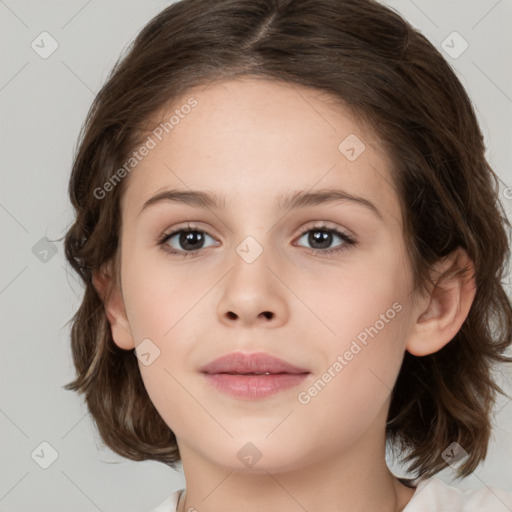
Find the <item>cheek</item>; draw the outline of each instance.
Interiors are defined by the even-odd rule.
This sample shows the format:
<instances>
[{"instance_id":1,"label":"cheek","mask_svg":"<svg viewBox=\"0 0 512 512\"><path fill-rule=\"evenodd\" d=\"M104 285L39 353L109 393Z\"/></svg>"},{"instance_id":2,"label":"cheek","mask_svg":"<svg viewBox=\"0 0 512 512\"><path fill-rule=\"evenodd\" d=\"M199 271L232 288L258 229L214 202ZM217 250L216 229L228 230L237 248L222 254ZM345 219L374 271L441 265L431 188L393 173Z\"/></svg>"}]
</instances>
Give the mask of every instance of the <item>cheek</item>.
<instances>
[{"instance_id":1,"label":"cheek","mask_svg":"<svg viewBox=\"0 0 512 512\"><path fill-rule=\"evenodd\" d=\"M408 275L398 254L389 247L387 251L382 251L371 253L354 253L338 266L324 267L306 280L301 277L294 290L315 315L311 315L312 322L316 322L323 339L331 346L341 350L345 344L359 335L362 340L369 335L365 329L375 327L379 333L389 332L391 324L397 324L396 319L404 316L401 312L407 299Z\"/></svg>"},{"instance_id":2,"label":"cheek","mask_svg":"<svg viewBox=\"0 0 512 512\"><path fill-rule=\"evenodd\" d=\"M126 300L127 313L136 343L146 338L151 338L157 345L163 345L178 332L193 324L202 305L200 300L205 297L218 280L206 273L198 276L197 267L193 271L185 265L176 265L172 266L166 262L165 257L153 258L150 263L135 254L124 263L124 270L123 290Z\"/></svg>"},{"instance_id":3,"label":"cheek","mask_svg":"<svg viewBox=\"0 0 512 512\"><path fill-rule=\"evenodd\" d=\"M197 340L204 339L204 325L197 320L204 315L204 303L200 300L205 297L216 281L208 276L200 276L187 270L185 266L170 271L164 257L159 262L152 261L150 264L135 251L123 260L123 291L128 317L136 345L144 342L150 355L150 364L146 365L139 360L139 367L145 387L155 407L169 426L179 434L191 423L202 418L200 409L194 407L194 402L187 390L190 386L183 380L183 373L191 370L190 353ZM185 427L181 426L182 418L186 418Z\"/></svg>"},{"instance_id":4,"label":"cheek","mask_svg":"<svg viewBox=\"0 0 512 512\"><path fill-rule=\"evenodd\" d=\"M306 425L308 417L317 419L310 427L323 448L318 446L319 450L328 452L333 449L335 443L348 446L357 440L380 413L385 417L393 387L399 372L404 353L403 341L403 319L399 317L406 310L404 308L397 312L394 308L388 311L387 324L382 320L365 322L365 316L361 314L358 319L344 314L345 324L340 320L336 326L341 333L328 344L324 344L324 349L327 353L327 364L308 384L297 391L298 415L303 417Z\"/></svg>"},{"instance_id":5,"label":"cheek","mask_svg":"<svg viewBox=\"0 0 512 512\"><path fill-rule=\"evenodd\" d=\"M393 388L404 354L408 321L407 274L398 256L390 250L387 256L381 253L378 258L363 257L347 272L342 269L311 284L309 294L303 289L305 300L320 320L315 320L318 328L319 350L322 354L326 373L317 387L322 389L322 398L316 402L327 405L334 402L340 412L357 410L359 404L367 403L369 414L376 413ZM310 397L310 393L306 393L305 402ZM316 392L313 388L311 394Z\"/></svg>"}]
</instances>

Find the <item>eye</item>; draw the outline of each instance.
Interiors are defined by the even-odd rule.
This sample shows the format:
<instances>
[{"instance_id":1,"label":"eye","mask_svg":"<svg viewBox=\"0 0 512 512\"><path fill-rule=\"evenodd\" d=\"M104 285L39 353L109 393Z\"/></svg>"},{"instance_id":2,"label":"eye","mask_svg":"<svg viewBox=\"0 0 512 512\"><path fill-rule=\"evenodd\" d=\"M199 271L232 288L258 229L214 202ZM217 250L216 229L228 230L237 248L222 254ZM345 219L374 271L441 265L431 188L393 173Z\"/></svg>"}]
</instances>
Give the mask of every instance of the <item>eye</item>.
<instances>
[{"instance_id":1,"label":"eye","mask_svg":"<svg viewBox=\"0 0 512 512\"><path fill-rule=\"evenodd\" d=\"M159 239L158 243L168 252L174 254L182 254L188 257L191 253L195 253L204 248L205 248L205 239L208 238L215 240L204 231L197 229L195 226L189 225L185 228L181 228L165 234Z\"/></svg>"},{"instance_id":2,"label":"eye","mask_svg":"<svg viewBox=\"0 0 512 512\"><path fill-rule=\"evenodd\" d=\"M213 245L219 245L212 237L204 231L193 225L189 224L185 227L176 229L169 233L165 233L159 238L158 243L167 252L175 255L179 254L185 257L194 256L202 251L201 250ZM323 224L316 226L310 227L300 235L299 240L303 240L311 245L312 254L317 255L325 255L349 249L357 243L347 234ZM329 248L336 239L341 241L332 248ZM205 241L208 238L214 242L205 246Z\"/></svg>"},{"instance_id":3,"label":"eye","mask_svg":"<svg viewBox=\"0 0 512 512\"><path fill-rule=\"evenodd\" d=\"M313 226L302 233L299 240L305 239L307 243L311 244L314 253L328 254L333 253L347 249L355 245L355 240L345 233L343 233L336 229L327 227L326 225L321 225L317 226ZM337 237L342 242L332 248L328 248Z\"/></svg>"}]
</instances>

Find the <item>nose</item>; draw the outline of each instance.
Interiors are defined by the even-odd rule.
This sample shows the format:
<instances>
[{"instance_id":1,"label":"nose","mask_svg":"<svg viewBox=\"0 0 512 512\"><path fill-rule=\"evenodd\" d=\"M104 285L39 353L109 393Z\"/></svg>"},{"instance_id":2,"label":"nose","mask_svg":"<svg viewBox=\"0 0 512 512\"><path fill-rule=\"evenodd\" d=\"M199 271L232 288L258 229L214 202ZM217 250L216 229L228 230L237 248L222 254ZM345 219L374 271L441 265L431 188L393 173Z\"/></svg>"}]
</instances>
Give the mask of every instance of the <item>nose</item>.
<instances>
[{"instance_id":1,"label":"nose","mask_svg":"<svg viewBox=\"0 0 512 512\"><path fill-rule=\"evenodd\" d=\"M232 260L233 265L225 278L220 298L217 307L220 321L230 327L251 327L256 326L268 328L280 326L287 322L289 314L289 306L287 300L288 290L278 276L278 269L273 269L264 251L254 260L250 263L237 253Z\"/></svg>"},{"instance_id":2,"label":"nose","mask_svg":"<svg viewBox=\"0 0 512 512\"><path fill-rule=\"evenodd\" d=\"M262 316L268 320L272 320L275 316L275 313L271 311L263 311L257 315L258 317ZM239 318L239 314L236 313L231 310L226 312L226 316L231 320L235 320Z\"/></svg>"}]
</instances>

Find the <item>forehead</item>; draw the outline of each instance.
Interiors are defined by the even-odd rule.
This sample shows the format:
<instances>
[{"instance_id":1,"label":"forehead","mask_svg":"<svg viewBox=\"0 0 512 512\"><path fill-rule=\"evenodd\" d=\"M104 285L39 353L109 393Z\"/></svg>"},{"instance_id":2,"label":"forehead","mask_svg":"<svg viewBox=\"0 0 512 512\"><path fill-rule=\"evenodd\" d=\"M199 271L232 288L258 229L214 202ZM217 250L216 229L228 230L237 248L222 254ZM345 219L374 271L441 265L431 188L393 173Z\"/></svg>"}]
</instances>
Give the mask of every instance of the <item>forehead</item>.
<instances>
[{"instance_id":1,"label":"forehead","mask_svg":"<svg viewBox=\"0 0 512 512\"><path fill-rule=\"evenodd\" d=\"M204 190L226 198L225 206L245 206L266 201L274 203L278 197L289 191L337 188L372 199L383 211L396 218L399 214L398 202L391 177L389 160L375 134L362 125L336 98L323 92L287 83L245 77L191 89L152 119L150 132L151 148L131 172L123 199L123 209L133 211L140 208L149 197L166 188Z\"/></svg>"}]
</instances>

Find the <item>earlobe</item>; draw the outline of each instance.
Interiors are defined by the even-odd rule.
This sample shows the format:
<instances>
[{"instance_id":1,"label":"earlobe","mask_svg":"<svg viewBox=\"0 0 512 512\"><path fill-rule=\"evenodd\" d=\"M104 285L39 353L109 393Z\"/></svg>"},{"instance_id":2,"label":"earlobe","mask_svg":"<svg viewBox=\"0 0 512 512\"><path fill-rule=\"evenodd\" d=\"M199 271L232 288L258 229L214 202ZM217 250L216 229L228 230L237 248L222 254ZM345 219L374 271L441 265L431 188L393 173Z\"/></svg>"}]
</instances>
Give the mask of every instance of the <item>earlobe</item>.
<instances>
[{"instance_id":1,"label":"earlobe","mask_svg":"<svg viewBox=\"0 0 512 512\"><path fill-rule=\"evenodd\" d=\"M453 339L462 326L468 315L476 293L476 286L474 276L474 266L464 249L458 248L436 265L436 273L439 277L434 280L434 284L428 296L418 303L417 317L405 347L411 355L422 356L437 352Z\"/></svg>"},{"instance_id":2,"label":"earlobe","mask_svg":"<svg viewBox=\"0 0 512 512\"><path fill-rule=\"evenodd\" d=\"M135 349L135 343L132 334L120 288L117 283L113 273L105 270L93 271L92 282L94 287L103 301L106 316L110 325L112 337L118 347L127 350Z\"/></svg>"}]
</instances>

